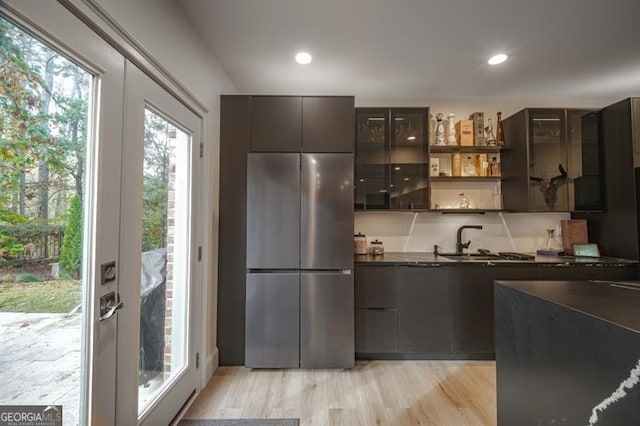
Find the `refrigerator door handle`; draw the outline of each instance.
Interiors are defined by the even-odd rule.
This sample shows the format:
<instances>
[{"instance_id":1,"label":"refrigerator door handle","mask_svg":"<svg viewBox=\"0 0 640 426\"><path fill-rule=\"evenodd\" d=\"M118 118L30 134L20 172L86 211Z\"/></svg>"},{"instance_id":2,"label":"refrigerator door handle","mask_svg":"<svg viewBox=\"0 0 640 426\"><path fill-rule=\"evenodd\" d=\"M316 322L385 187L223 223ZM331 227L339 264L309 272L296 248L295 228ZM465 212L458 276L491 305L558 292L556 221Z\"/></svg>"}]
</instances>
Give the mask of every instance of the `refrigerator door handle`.
<instances>
[{"instance_id":1,"label":"refrigerator door handle","mask_svg":"<svg viewBox=\"0 0 640 426\"><path fill-rule=\"evenodd\" d=\"M249 268L251 269L247 269L247 273L254 274L266 274L270 273L287 274L299 274L301 270L297 269L285 269L265 268Z\"/></svg>"},{"instance_id":2,"label":"refrigerator door handle","mask_svg":"<svg viewBox=\"0 0 640 426\"><path fill-rule=\"evenodd\" d=\"M327 274L331 275L340 274L350 275L353 273L352 269L303 269L299 271L304 274Z\"/></svg>"}]
</instances>

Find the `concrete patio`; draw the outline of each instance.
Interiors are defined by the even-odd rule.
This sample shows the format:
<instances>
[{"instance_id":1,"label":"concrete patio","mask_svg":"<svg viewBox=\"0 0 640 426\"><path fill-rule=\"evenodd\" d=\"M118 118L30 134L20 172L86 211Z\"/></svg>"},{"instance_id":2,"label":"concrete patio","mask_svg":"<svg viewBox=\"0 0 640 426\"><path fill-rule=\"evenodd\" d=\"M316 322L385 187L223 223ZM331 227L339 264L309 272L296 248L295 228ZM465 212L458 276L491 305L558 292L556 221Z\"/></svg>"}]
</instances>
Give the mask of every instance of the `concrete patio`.
<instances>
[{"instance_id":1,"label":"concrete patio","mask_svg":"<svg viewBox=\"0 0 640 426\"><path fill-rule=\"evenodd\" d=\"M81 314L25 313L0 313L0 405L63 405L63 424L78 425L80 381L81 341L80 331Z\"/></svg>"}]
</instances>

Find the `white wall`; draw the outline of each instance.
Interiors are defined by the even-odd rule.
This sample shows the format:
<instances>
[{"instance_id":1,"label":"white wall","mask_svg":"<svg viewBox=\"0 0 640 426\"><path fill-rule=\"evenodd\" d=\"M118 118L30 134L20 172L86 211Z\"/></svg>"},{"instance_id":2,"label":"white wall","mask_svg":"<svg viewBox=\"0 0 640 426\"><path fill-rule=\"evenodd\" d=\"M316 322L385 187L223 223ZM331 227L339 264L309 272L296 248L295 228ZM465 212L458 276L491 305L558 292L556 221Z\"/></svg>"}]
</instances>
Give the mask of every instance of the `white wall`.
<instances>
[{"instance_id":1,"label":"white wall","mask_svg":"<svg viewBox=\"0 0 640 426\"><path fill-rule=\"evenodd\" d=\"M355 212L355 232L365 234L369 243L375 239L382 241L386 252L408 251L413 252L432 252L435 244L440 246L440 252L455 253L456 231L461 225L483 225L483 230L470 229L463 232L463 241L472 240L468 251L476 251L481 247L496 252L504 251L527 252L535 252L539 245L546 243L547 229L556 229L556 239L561 245L560 220L570 219L569 213L502 213L502 219L499 213L488 213L484 215L469 214L465 215L447 215L437 212Z\"/></svg>"},{"instance_id":2,"label":"white wall","mask_svg":"<svg viewBox=\"0 0 640 426\"><path fill-rule=\"evenodd\" d=\"M207 271L205 275L209 298L208 309L204 315L207 337L206 356L202 357L205 362L216 352L218 217L219 169L219 138L220 94L235 94L236 89L216 58L188 21L183 11L171 0L97 0L101 7L112 17L139 43L181 84L208 110L204 118L203 135L206 155L204 166L202 194L209 194L208 205L204 206L209 234L204 246Z\"/></svg>"}]
</instances>

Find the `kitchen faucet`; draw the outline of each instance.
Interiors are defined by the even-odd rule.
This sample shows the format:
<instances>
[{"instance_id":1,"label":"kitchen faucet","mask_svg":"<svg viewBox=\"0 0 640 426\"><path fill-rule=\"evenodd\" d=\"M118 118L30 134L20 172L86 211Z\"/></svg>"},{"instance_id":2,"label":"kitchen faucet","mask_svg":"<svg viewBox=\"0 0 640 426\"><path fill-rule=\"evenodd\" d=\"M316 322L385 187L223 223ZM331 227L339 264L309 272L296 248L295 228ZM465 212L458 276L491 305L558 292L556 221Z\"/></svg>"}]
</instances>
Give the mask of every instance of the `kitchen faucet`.
<instances>
[{"instance_id":1,"label":"kitchen faucet","mask_svg":"<svg viewBox=\"0 0 640 426\"><path fill-rule=\"evenodd\" d=\"M483 226L479 225L466 225L458 228L457 232L456 249L456 254L463 254L463 250L469 247L469 246L471 242L470 240L465 243L462 243L462 233L464 229L483 229Z\"/></svg>"}]
</instances>

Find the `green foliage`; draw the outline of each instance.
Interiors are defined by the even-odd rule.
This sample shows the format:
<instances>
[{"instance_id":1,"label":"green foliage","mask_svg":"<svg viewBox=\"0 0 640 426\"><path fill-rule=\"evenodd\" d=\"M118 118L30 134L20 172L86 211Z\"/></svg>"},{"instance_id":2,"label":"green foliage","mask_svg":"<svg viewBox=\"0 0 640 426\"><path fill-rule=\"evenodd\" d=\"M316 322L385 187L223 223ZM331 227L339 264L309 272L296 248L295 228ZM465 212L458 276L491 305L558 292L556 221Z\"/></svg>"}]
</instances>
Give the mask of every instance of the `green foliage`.
<instances>
[{"instance_id":1,"label":"green foliage","mask_svg":"<svg viewBox=\"0 0 640 426\"><path fill-rule=\"evenodd\" d=\"M62 233L65 229L64 225L41 224L35 223L26 223L24 224L9 226L0 225L0 234L5 234L16 238L22 241L33 240L37 240L42 238L45 236L50 236Z\"/></svg>"},{"instance_id":2,"label":"green foliage","mask_svg":"<svg viewBox=\"0 0 640 426\"><path fill-rule=\"evenodd\" d=\"M45 89L45 83L38 73L29 65L25 54L16 37L17 33L15 27L6 21L0 19L0 83L0 142L0 184L3 190L0 196L0 206L6 203L11 190L17 188L21 171L36 165L40 154L40 147L47 142L47 133L42 124L45 117L40 113L42 101L41 94Z\"/></svg>"},{"instance_id":3,"label":"green foliage","mask_svg":"<svg viewBox=\"0 0 640 426\"><path fill-rule=\"evenodd\" d=\"M0 222L6 211L20 212L30 222L38 220L46 224L50 219L49 211L53 212L53 216L60 215L68 209L67 202L71 190L82 197L86 151L88 104L91 76L69 60L8 21L0 18L0 189Z\"/></svg>"},{"instance_id":4,"label":"green foliage","mask_svg":"<svg viewBox=\"0 0 640 426\"><path fill-rule=\"evenodd\" d=\"M20 273L22 274L18 274L15 278L15 282L38 282L39 280L37 277L31 274L25 273Z\"/></svg>"},{"instance_id":5,"label":"green foliage","mask_svg":"<svg viewBox=\"0 0 640 426\"><path fill-rule=\"evenodd\" d=\"M67 223L60 255L59 261L62 267L68 272L77 275L80 269L82 257L82 231L83 227L82 218L82 203L77 195L72 198L67 215Z\"/></svg>"},{"instance_id":6,"label":"green foliage","mask_svg":"<svg viewBox=\"0 0 640 426\"><path fill-rule=\"evenodd\" d=\"M0 226L0 260L6 260L18 257L24 251L24 246L18 241L18 237L9 232L7 227ZM0 209L0 223L4 223L15 224L24 222L25 218L17 213L6 210Z\"/></svg>"},{"instance_id":7,"label":"green foliage","mask_svg":"<svg viewBox=\"0 0 640 426\"><path fill-rule=\"evenodd\" d=\"M142 241L142 251L149 251L159 248L166 247L167 213L167 183L157 179L153 179L145 177L143 199L143 218Z\"/></svg>"},{"instance_id":8,"label":"green foliage","mask_svg":"<svg viewBox=\"0 0 640 426\"><path fill-rule=\"evenodd\" d=\"M170 149L168 145L168 138L170 130L170 124L162 117L150 111L145 111L144 171L142 250L147 251L159 248L166 247L169 182L169 157Z\"/></svg>"},{"instance_id":9,"label":"green foliage","mask_svg":"<svg viewBox=\"0 0 640 426\"><path fill-rule=\"evenodd\" d=\"M0 231L0 259L12 259L18 257L23 252L24 248L22 244L18 242L16 238L10 235L7 235Z\"/></svg>"},{"instance_id":10,"label":"green foliage","mask_svg":"<svg viewBox=\"0 0 640 426\"><path fill-rule=\"evenodd\" d=\"M26 222L27 218L20 214L9 210L0 209L0 223L7 223L13 225L22 223Z\"/></svg>"}]
</instances>

